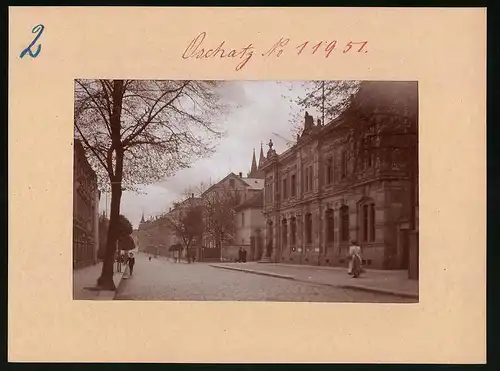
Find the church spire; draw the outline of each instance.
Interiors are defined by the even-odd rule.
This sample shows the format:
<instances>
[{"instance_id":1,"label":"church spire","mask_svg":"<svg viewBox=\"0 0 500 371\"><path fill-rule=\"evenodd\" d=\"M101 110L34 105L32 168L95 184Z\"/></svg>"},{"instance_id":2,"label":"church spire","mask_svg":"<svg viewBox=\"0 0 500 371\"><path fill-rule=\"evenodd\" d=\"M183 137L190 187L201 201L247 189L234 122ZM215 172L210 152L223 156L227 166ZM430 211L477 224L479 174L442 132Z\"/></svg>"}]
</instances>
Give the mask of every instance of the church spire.
<instances>
[{"instance_id":1,"label":"church spire","mask_svg":"<svg viewBox=\"0 0 500 371\"><path fill-rule=\"evenodd\" d=\"M258 170L257 167L255 152L255 148L254 147L253 154L251 170L251 174L255 174L257 171Z\"/></svg>"},{"instance_id":2,"label":"church spire","mask_svg":"<svg viewBox=\"0 0 500 371\"><path fill-rule=\"evenodd\" d=\"M263 143L261 142L260 154L259 159L259 163L258 165L259 169L262 167L263 163L265 160L265 158L263 150Z\"/></svg>"},{"instance_id":3,"label":"church spire","mask_svg":"<svg viewBox=\"0 0 500 371\"><path fill-rule=\"evenodd\" d=\"M140 223L145 223L144 214L144 213L143 211Z\"/></svg>"}]
</instances>

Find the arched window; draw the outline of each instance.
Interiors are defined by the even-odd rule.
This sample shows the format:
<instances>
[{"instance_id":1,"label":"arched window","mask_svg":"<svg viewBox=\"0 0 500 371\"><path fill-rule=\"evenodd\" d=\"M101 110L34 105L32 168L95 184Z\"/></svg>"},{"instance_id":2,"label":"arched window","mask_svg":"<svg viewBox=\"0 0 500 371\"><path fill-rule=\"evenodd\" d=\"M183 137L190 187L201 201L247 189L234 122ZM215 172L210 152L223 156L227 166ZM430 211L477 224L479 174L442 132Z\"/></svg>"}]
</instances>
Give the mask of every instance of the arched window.
<instances>
[{"instance_id":1,"label":"arched window","mask_svg":"<svg viewBox=\"0 0 500 371\"><path fill-rule=\"evenodd\" d=\"M312 242L312 215L311 213L307 213L305 216L305 224L306 242L307 244L311 244Z\"/></svg>"},{"instance_id":2,"label":"arched window","mask_svg":"<svg viewBox=\"0 0 500 371\"><path fill-rule=\"evenodd\" d=\"M334 241L334 213L332 209L328 209L325 213L326 229L326 242L329 243L333 243Z\"/></svg>"},{"instance_id":3,"label":"arched window","mask_svg":"<svg viewBox=\"0 0 500 371\"><path fill-rule=\"evenodd\" d=\"M282 246L285 247L287 246L288 241L288 232L287 221L288 220L284 219L282 221Z\"/></svg>"},{"instance_id":4,"label":"arched window","mask_svg":"<svg viewBox=\"0 0 500 371\"><path fill-rule=\"evenodd\" d=\"M349 241L349 208L346 204L340 208L341 232L341 240L344 242Z\"/></svg>"},{"instance_id":5,"label":"arched window","mask_svg":"<svg viewBox=\"0 0 500 371\"><path fill-rule=\"evenodd\" d=\"M290 221L291 242L291 246L295 246L296 244L296 218L294 217L292 217Z\"/></svg>"}]
</instances>

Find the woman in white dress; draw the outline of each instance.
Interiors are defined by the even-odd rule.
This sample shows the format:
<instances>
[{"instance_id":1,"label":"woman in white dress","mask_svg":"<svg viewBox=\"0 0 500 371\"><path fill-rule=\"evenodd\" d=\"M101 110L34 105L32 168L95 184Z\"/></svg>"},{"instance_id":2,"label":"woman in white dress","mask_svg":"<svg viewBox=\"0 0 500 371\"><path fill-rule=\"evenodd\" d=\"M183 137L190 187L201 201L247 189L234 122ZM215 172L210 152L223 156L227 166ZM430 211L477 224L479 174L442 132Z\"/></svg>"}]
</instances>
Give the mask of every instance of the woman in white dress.
<instances>
[{"instance_id":1,"label":"woman in white dress","mask_svg":"<svg viewBox=\"0 0 500 371\"><path fill-rule=\"evenodd\" d=\"M358 270L362 269L361 268L361 248L357 243L355 240L351 241L351 245L349 248L349 259L350 257L349 263L348 274L353 275L353 268L355 268ZM356 268L355 266L356 263Z\"/></svg>"}]
</instances>

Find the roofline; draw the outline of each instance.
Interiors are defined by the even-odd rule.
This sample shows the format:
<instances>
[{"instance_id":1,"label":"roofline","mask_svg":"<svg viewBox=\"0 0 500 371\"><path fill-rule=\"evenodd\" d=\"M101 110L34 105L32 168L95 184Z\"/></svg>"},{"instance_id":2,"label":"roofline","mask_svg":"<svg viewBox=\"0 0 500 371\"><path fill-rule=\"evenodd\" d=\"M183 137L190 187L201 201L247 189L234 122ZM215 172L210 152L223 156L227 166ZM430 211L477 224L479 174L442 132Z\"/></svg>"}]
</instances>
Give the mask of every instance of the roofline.
<instances>
[{"instance_id":1,"label":"roofline","mask_svg":"<svg viewBox=\"0 0 500 371\"><path fill-rule=\"evenodd\" d=\"M243 180L243 178L233 172L230 172L229 174L219 181L218 182L214 184L205 191L203 192L201 196L207 195L206 194L210 191L216 186L223 182L231 176L233 176L240 180L244 185L249 186L250 186L248 183Z\"/></svg>"}]
</instances>

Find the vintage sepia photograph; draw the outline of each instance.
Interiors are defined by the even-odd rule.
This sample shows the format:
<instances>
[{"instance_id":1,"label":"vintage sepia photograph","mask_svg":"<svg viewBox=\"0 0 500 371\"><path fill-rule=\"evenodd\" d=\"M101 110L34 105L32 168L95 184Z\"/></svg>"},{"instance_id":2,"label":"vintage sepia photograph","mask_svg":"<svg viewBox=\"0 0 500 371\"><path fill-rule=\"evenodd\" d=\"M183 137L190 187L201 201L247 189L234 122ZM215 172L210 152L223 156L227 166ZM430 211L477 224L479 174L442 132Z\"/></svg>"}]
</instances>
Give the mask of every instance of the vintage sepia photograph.
<instances>
[{"instance_id":1,"label":"vintage sepia photograph","mask_svg":"<svg viewBox=\"0 0 500 371\"><path fill-rule=\"evenodd\" d=\"M76 79L74 83L73 216L73 300L333 302L386 303L417 303L419 299L419 186L418 140L419 94L417 81L217 81Z\"/></svg>"}]
</instances>

